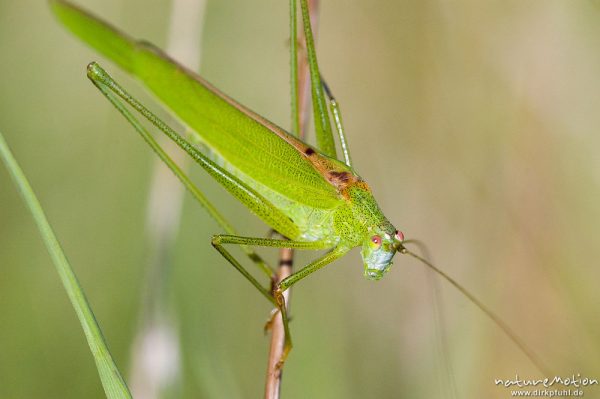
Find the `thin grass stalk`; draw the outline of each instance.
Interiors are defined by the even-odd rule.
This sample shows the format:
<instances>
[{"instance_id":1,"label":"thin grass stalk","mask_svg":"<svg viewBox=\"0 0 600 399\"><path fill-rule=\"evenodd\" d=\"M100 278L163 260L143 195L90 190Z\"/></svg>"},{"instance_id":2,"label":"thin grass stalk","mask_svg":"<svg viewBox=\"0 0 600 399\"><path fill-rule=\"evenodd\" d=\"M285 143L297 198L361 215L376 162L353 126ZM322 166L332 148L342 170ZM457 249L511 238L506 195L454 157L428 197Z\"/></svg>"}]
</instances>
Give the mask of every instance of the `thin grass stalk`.
<instances>
[{"instance_id":1,"label":"thin grass stalk","mask_svg":"<svg viewBox=\"0 0 600 399\"><path fill-rule=\"evenodd\" d=\"M291 57L297 60L297 86L292 76L292 95L297 92L297 99L292 99L292 102L297 101L297 116L292 110L292 126L297 125L298 129L296 133L302 140L305 136L310 114L309 100L311 91L308 59L303 53L301 57ZM265 399L279 399L280 395L283 368L276 367L282 355L285 342L285 336L281 314L274 319L271 328L271 338L266 377L265 394ZM273 284L277 284L293 273L294 250L285 248L280 250L278 269ZM313 34L316 40L318 28L318 0L309 0L308 4ZM291 47L300 52L297 43L304 43L304 35L301 28L296 38L290 38L296 43ZM289 309L291 289L284 291L286 305Z\"/></svg>"},{"instance_id":2,"label":"thin grass stalk","mask_svg":"<svg viewBox=\"0 0 600 399\"><path fill-rule=\"evenodd\" d=\"M3 161L20 193L36 224L46 247L55 266L68 297L75 311L85 335L90 350L94 358L101 382L107 398L112 399L131 399L131 394L109 350L108 346L88 301L75 273L70 265L54 232L48 221L41 205L24 173L14 157L3 136L0 131L0 160Z\"/></svg>"}]
</instances>

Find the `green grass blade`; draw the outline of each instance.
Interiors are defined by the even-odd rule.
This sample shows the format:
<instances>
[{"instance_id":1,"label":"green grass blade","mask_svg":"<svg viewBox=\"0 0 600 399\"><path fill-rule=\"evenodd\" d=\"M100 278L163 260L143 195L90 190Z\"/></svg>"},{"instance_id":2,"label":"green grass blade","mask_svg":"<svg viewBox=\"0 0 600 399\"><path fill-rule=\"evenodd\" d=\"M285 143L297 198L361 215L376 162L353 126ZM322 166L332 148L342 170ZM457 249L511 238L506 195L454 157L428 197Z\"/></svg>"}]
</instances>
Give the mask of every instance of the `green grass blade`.
<instances>
[{"instance_id":1,"label":"green grass blade","mask_svg":"<svg viewBox=\"0 0 600 399\"><path fill-rule=\"evenodd\" d=\"M82 289L45 215L41 206L24 174L9 148L1 132L0 133L0 157L5 164L23 199L30 211L40 232L65 289L83 329L89 346L94 358L107 398L128 398L132 397L126 384L113 360L99 326Z\"/></svg>"}]
</instances>

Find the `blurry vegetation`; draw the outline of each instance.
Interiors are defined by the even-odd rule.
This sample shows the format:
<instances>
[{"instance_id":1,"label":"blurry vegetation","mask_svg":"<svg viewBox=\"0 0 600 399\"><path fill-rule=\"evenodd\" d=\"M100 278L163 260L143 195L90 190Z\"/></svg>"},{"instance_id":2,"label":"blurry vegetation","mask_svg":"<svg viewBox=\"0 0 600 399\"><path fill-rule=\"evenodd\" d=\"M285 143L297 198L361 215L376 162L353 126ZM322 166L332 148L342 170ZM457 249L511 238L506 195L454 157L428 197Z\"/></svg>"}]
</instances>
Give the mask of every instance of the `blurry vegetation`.
<instances>
[{"instance_id":1,"label":"blurry vegetation","mask_svg":"<svg viewBox=\"0 0 600 399\"><path fill-rule=\"evenodd\" d=\"M342 106L356 169L370 184L389 218L409 236L425 240L436 262L504 317L556 372L600 378L599 268L600 128L600 10L595 2L554 0L518 1L330 1L322 2L319 50L321 68ZM146 258L144 216L153 154L85 78L85 64L99 57L59 27L43 1L0 1L0 126L38 195L80 279L121 370L129 370L132 337L138 322ZM400 255L388 277L379 283L364 281L358 251L295 286L293 305L295 348L286 367L283 395L287 398L382 397L439 398L449 396L445 364L439 354L432 294L424 268ZM4 170L0 170L0 394L1 398L103 398L103 392L82 332L34 226ZM261 333L270 306L210 247L209 238L219 228L187 197L167 293L182 337L181 397L259 397L262 393L268 341ZM202 74L227 93L283 126L288 126L287 2L270 0L209 0L204 36ZM459 398L506 398L506 390L493 385L493 379L537 375L535 369L504 335L460 295L442 284L446 342ZM83 1L78 2L134 35L164 46L169 4L164 1ZM265 227L199 172L195 177L247 234L265 234ZM107 69L147 103L152 101L137 84L109 65Z\"/></svg>"}]
</instances>

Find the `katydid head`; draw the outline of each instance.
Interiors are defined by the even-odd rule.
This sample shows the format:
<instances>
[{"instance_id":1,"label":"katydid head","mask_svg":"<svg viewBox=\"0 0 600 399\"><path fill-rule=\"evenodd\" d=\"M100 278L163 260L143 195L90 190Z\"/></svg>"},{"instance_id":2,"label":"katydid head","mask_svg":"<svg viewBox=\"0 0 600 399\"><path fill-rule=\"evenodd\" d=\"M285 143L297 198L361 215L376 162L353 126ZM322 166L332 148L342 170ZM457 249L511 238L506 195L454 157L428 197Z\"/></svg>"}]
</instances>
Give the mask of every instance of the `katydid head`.
<instances>
[{"instance_id":1,"label":"katydid head","mask_svg":"<svg viewBox=\"0 0 600 399\"><path fill-rule=\"evenodd\" d=\"M378 231L376 228L365 241L361 253L364 264L364 275L367 279L374 280L380 280L383 276L390 268L392 264L392 259L396 252L403 248L402 243L404 239L403 233L397 230L393 234L383 231Z\"/></svg>"}]
</instances>

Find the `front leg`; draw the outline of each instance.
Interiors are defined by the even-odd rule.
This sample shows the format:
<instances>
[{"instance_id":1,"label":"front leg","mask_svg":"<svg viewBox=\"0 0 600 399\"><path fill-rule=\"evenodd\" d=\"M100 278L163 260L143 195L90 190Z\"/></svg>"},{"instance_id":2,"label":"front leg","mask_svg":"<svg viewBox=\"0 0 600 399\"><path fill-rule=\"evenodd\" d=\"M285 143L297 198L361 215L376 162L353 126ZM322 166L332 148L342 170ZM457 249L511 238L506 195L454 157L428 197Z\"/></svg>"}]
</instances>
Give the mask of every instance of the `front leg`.
<instances>
[{"instance_id":1,"label":"front leg","mask_svg":"<svg viewBox=\"0 0 600 399\"><path fill-rule=\"evenodd\" d=\"M328 243L321 241L316 241L312 242L252 237L245 237L233 235L215 235L212 239L212 244L215 249L233 266L262 294L272 303L278 307L274 296L269 289L263 287L261 283L245 268L241 264L230 252L225 249L224 244L234 244L242 246L253 246L297 249L306 250L319 250L328 248Z\"/></svg>"},{"instance_id":2,"label":"front leg","mask_svg":"<svg viewBox=\"0 0 600 399\"><path fill-rule=\"evenodd\" d=\"M282 354L276 368L281 369L287 357L293 346L289 329L289 322L285 300L284 292L294 284L311 274L345 255L350 249L342 247L336 247L331 251L306 266L283 280L279 283L273 293L277 308L281 314L285 335L285 342Z\"/></svg>"},{"instance_id":3,"label":"front leg","mask_svg":"<svg viewBox=\"0 0 600 399\"><path fill-rule=\"evenodd\" d=\"M343 256L350 249L343 247L336 247L325 255L317 259L295 273L280 282L272 292L264 287L225 249L224 244L234 244L241 245L298 249L303 250L316 250L327 249L329 246L327 242L321 241L312 242L263 238L245 237L229 235L215 235L212 240L212 244L218 252L265 296L270 302L274 304L281 315L285 334L285 343L281 358L278 363L278 368L281 368L287 357L292 347L292 342L289 327L289 321L283 292L300 280L318 270L337 259Z\"/></svg>"}]
</instances>

